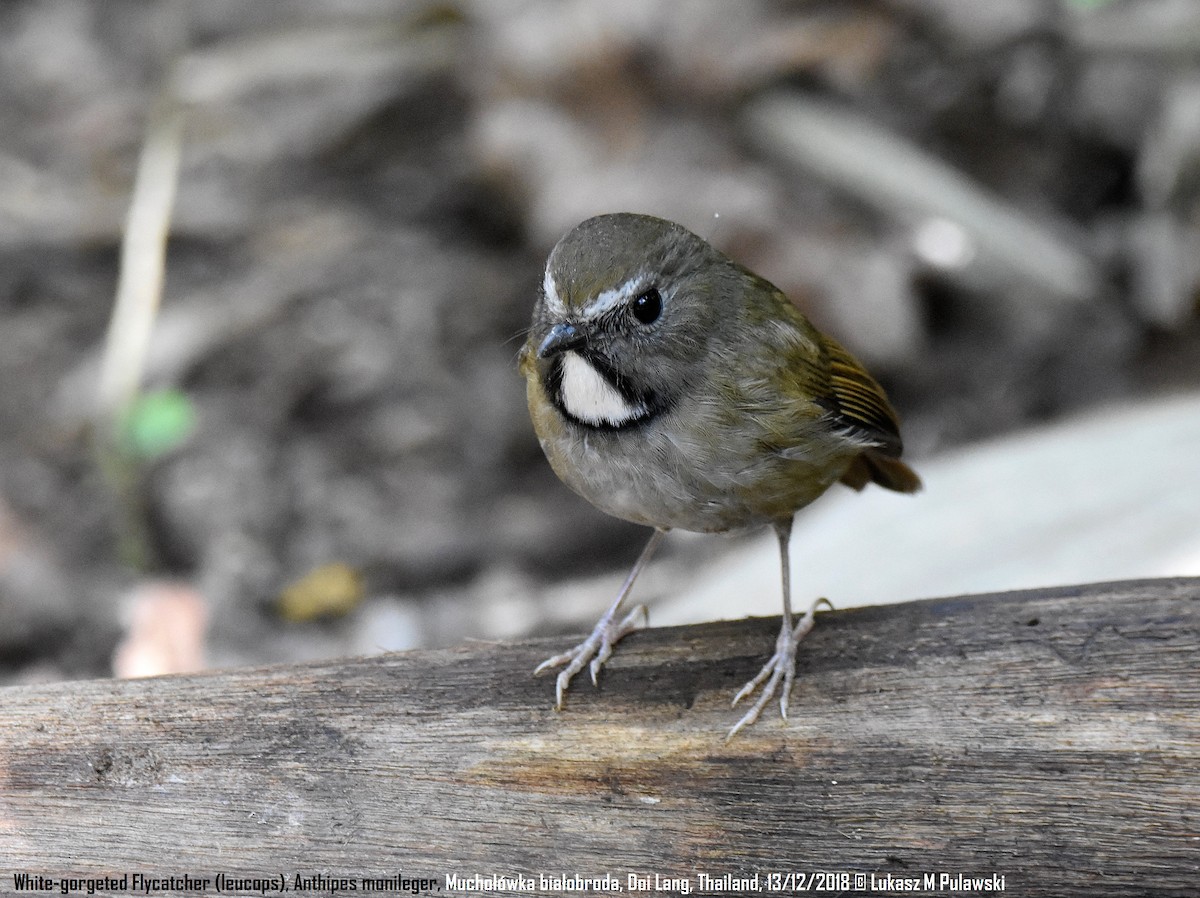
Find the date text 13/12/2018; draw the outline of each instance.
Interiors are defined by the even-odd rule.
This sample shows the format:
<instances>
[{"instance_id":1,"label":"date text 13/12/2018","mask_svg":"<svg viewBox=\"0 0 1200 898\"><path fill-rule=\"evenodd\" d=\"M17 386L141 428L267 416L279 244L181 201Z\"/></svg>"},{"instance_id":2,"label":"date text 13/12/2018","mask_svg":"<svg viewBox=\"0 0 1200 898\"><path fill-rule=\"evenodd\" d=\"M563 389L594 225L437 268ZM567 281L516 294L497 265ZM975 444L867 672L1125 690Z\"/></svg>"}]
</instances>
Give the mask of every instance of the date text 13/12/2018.
<instances>
[{"instance_id":1,"label":"date text 13/12/2018","mask_svg":"<svg viewBox=\"0 0 1200 898\"><path fill-rule=\"evenodd\" d=\"M761 888L751 884L747 890L771 893L839 892L851 889L879 894L912 892L959 893L1002 892L1006 890L1005 875L995 873L983 875L941 872L904 875L838 871L771 873L765 874Z\"/></svg>"}]
</instances>

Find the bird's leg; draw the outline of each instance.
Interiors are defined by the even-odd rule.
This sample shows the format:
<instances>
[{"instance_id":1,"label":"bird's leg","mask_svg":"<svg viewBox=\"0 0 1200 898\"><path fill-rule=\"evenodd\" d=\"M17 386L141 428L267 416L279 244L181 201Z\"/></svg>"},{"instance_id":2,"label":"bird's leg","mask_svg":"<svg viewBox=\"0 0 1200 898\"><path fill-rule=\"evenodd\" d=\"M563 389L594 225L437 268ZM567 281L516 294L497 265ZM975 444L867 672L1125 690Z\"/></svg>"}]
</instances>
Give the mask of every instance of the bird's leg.
<instances>
[{"instance_id":1,"label":"bird's leg","mask_svg":"<svg viewBox=\"0 0 1200 898\"><path fill-rule=\"evenodd\" d=\"M794 679L797 649L800 641L813 628L815 611L822 603L833 608L826 598L818 598L794 626L792 622L790 579L790 561L788 549L792 520L775 524L781 555L783 606L782 620L774 654L755 677L745 684L731 702L735 706L762 686L762 691L755 703L733 727L725 738L730 739L738 732L756 721L783 681L783 687L780 697L780 712L783 719L787 720L787 708Z\"/></svg>"},{"instance_id":2,"label":"bird's leg","mask_svg":"<svg viewBox=\"0 0 1200 898\"><path fill-rule=\"evenodd\" d=\"M627 577L614 601L598 621L587 639L569 650L545 660L534 671L535 675L547 669L566 665L556 679L556 709L562 710L565 693L573 677L588 663L593 684L597 684L599 671L612 654L616 643L627 634L637 628L639 617L644 623L648 615L645 605L639 604L618 622L616 617L622 604L642 569L649 561L665 533L665 529L655 529Z\"/></svg>"}]
</instances>

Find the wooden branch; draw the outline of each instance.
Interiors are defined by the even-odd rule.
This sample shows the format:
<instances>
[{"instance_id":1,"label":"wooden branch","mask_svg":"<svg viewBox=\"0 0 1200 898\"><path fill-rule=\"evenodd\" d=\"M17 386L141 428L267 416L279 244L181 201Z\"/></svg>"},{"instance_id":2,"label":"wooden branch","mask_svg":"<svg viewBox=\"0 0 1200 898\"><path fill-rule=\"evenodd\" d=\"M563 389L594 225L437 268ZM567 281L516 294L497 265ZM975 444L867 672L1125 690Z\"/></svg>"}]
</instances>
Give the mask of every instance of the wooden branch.
<instances>
[{"instance_id":1,"label":"wooden branch","mask_svg":"<svg viewBox=\"0 0 1200 898\"><path fill-rule=\"evenodd\" d=\"M624 893L654 890L656 876L703 893L701 876L757 877L764 891L884 894L886 879L935 877L934 894L956 894L938 876L1002 877L1006 893L1021 895L1195 895L1200 880L1200 580L1161 580L946 599L821 614L802 648L789 723L772 714L727 744L731 696L771 652L777 618L638 632L625 639L595 688L581 676L561 713L552 710L553 678L530 676L533 666L568 640L459 647L337 662L130 681L92 681L0 691L0 893L15 892L13 874L208 877L206 890L161 888L148 894L217 894L216 875L337 878L394 877L392 894L411 893L402 880L433 879L429 893L466 894L450 877L528 876L535 895L566 894L572 884L538 878L616 876ZM133 881L96 894L142 894ZM752 893L753 886L716 878L733 893ZM768 879L773 874L810 876L807 882Z\"/></svg>"}]
</instances>

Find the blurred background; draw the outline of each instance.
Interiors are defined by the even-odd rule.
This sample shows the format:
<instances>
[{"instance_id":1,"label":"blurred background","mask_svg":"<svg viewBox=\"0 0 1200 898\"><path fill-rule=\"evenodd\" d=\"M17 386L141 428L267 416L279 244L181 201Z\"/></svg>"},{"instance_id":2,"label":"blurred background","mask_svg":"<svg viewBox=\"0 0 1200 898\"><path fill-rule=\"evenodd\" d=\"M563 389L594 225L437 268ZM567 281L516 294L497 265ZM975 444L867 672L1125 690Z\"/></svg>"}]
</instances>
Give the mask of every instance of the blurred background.
<instances>
[{"instance_id":1,"label":"blurred background","mask_svg":"<svg viewBox=\"0 0 1200 898\"><path fill-rule=\"evenodd\" d=\"M801 513L794 538L796 606L824 593L840 606L987 590L1200 571L1200 10L1195 0L662 0L295 0L289 3L10 0L0 7L0 683L146 674L583 631L609 601L647 533L598 513L556 481L533 438L515 362L550 247L579 220L602 211L644 211L680 221L779 286L878 374L903 417L906 451L928 485L916 498L840 490ZM639 586L654 623L778 613L778 560L769 538L676 536Z\"/></svg>"}]
</instances>

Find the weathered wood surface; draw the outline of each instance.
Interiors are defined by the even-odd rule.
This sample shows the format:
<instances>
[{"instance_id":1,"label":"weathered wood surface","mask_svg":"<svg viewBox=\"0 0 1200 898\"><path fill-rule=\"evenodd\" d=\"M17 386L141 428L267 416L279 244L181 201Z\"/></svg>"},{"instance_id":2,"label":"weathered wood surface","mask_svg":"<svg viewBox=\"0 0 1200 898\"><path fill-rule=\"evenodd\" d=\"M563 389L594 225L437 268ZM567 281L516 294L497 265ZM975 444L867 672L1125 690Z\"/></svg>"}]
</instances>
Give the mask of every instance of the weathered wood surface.
<instances>
[{"instance_id":1,"label":"weathered wood surface","mask_svg":"<svg viewBox=\"0 0 1200 898\"><path fill-rule=\"evenodd\" d=\"M338 662L131 681L92 681L0 691L0 894L13 892L12 873L275 874L432 877L447 895L447 874L616 875L628 894L628 873L680 877L793 873L1003 875L1009 895L1197 895L1200 883L1200 580L1166 580L948 599L822 614L802 649L790 723L773 713L729 744L723 736L738 715L727 707L734 690L758 669L773 645L777 618L638 632L625 640L596 688L578 681L562 713L551 710L553 680L529 672L564 640L462 647Z\"/></svg>"}]
</instances>

